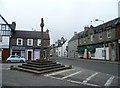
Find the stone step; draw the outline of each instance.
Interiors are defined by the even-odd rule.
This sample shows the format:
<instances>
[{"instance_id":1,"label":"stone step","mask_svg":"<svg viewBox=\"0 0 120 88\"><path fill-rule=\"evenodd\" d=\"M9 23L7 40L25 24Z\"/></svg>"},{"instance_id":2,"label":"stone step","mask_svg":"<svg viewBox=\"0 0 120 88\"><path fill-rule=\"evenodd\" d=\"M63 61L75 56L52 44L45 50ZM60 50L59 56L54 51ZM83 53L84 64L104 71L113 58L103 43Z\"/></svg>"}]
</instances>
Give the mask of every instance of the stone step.
<instances>
[{"instance_id":1,"label":"stone step","mask_svg":"<svg viewBox=\"0 0 120 88\"><path fill-rule=\"evenodd\" d=\"M47 67L60 65L62 64L53 64L41 65L29 64L21 64L24 66L37 67L38 68Z\"/></svg>"},{"instance_id":2,"label":"stone step","mask_svg":"<svg viewBox=\"0 0 120 88\"><path fill-rule=\"evenodd\" d=\"M18 65L18 67L23 68L34 70L40 71L45 70L52 69L56 68L65 67L65 66L58 65L56 66L44 67L40 68L28 66Z\"/></svg>"},{"instance_id":3,"label":"stone step","mask_svg":"<svg viewBox=\"0 0 120 88\"><path fill-rule=\"evenodd\" d=\"M56 62L50 62L46 63L34 62L27 62L27 64L31 64L40 65L45 65L52 64L56 64Z\"/></svg>"},{"instance_id":4,"label":"stone step","mask_svg":"<svg viewBox=\"0 0 120 88\"><path fill-rule=\"evenodd\" d=\"M51 69L40 71L34 70L23 68L17 67L17 70L19 70L32 73L39 74L49 73L52 72L61 70L70 69L72 68L70 67L63 67Z\"/></svg>"},{"instance_id":5,"label":"stone step","mask_svg":"<svg viewBox=\"0 0 120 88\"><path fill-rule=\"evenodd\" d=\"M54 61L46 60L33 60L30 62L34 62L45 63L53 62Z\"/></svg>"}]
</instances>

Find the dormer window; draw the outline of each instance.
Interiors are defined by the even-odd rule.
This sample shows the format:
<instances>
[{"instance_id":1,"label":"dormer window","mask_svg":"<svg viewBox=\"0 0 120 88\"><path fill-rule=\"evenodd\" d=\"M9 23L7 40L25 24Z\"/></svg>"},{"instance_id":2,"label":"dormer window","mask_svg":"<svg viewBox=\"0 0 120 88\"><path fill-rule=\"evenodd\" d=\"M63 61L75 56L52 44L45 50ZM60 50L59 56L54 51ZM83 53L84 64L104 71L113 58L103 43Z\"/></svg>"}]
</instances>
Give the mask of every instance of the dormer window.
<instances>
[{"instance_id":1,"label":"dormer window","mask_svg":"<svg viewBox=\"0 0 120 88\"><path fill-rule=\"evenodd\" d=\"M28 46L32 46L33 44L33 39L27 39L27 44Z\"/></svg>"},{"instance_id":2,"label":"dormer window","mask_svg":"<svg viewBox=\"0 0 120 88\"><path fill-rule=\"evenodd\" d=\"M37 41L37 45L40 46L41 46L41 39L38 39Z\"/></svg>"},{"instance_id":3,"label":"dormer window","mask_svg":"<svg viewBox=\"0 0 120 88\"><path fill-rule=\"evenodd\" d=\"M17 38L17 45L23 45L23 39L21 38Z\"/></svg>"}]
</instances>

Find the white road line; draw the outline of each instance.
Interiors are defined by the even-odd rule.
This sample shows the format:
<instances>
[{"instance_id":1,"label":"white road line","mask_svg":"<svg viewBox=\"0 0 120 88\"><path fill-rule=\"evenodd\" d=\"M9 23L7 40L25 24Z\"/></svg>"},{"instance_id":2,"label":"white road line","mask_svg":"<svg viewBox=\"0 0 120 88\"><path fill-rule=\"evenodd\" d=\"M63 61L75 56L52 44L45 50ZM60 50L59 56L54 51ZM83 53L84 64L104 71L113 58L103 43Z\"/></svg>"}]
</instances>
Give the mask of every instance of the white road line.
<instances>
[{"instance_id":1,"label":"white road line","mask_svg":"<svg viewBox=\"0 0 120 88\"><path fill-rule=\"evenodd\" d=\"M92 78L99 73L97 72L93 74L84 80L83 82L86 83L90 80L92 79L90 78Z\"/></svg>"},{"instance_id":2,"label":"white road line","mask_svg":"<svg viewBox=\"0 0 120 88\"><path fill-rule=\"evenodd\" d=\"M92 86L100 86L98 85L87 83L81 82L72 80L67 80L67 81L78 84L82 84Z\"/></svg>"},{"instance_id":3,"label":"white road line","mask_svg":"<svg viewBox=\"0 0 120 88\"><path fill-rule=\"evenodd\" d=\"M62 80L62 79L57 77L49 76L44 75L45 77L49 77L55 79Z\"/></svg>"},{"instance_id":4,"label":"white road line","mask_svg":"<svg viewBox=\"0 0 120 88\"><path fill-rule=\"evenodd\" d=\"M76 72L72 74L62 77L62 79L64 79L70 77L79 73L83 71L79 71L77 72Z\"/></svg>"},{"instance_id":5,"label":"white road line","mask_svg":"<svg viewBox=\"0 0 120 88\"><path fill-rule=\"evenodd\" d=\"M104 86L110 86L110 85L112 82L114 78L114 76L111 76L107 81Z\"/></svg>"},{"instance_id":6,"label":"white road line","mask_svg":"<svg viewBox=\"0 0 120 88\"><path fill-rule=\"evenodd\" d=\"M74 70L76 69L67 69L69 70L65 70L56 72L49 74L43 76L49 76L58 74L63 73L69 71Z\"/></svg>"},{"instance_id":7,"label":"white road line","mask_svg":"<svg viewBox=\"0 0 120 88\"><path fill-rule=\"evenodd\" d=\"M9 70L11 68L0 68L2 70Z\"/></svg>"}]
</instances>

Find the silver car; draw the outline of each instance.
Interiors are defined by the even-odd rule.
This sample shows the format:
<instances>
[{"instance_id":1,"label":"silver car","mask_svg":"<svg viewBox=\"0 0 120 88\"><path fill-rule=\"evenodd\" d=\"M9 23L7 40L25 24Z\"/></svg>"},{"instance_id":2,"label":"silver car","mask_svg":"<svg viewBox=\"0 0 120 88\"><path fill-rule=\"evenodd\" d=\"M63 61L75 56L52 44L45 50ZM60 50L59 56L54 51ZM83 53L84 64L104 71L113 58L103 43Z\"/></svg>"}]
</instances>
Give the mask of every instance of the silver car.
<instances>
[{"instance_id":1,"label":"silver car","mask_svg":"<svg viewBox=\"0 0 120 88\"><path fill-rule=\"evenodd\" d=\"M19 62L23 63L26 62L25 58L21 57L17 55L10 55L7 59L7 61L8 63L13 62Z\"/></svg>"}]
</instances>

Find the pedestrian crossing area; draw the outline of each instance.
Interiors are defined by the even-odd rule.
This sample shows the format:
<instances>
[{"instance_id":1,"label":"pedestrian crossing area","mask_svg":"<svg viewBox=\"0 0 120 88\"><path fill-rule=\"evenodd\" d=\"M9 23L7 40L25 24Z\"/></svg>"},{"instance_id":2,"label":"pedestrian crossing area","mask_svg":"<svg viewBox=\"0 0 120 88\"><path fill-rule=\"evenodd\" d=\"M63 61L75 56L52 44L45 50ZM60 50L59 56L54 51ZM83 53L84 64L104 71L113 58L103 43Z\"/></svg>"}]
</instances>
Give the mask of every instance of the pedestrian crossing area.
<instances>
[{"instance_id":1,"label":"pedestrian crossing area","mask_svg":"<svg viewBox=\"0 0 120 88\"><path fill-rule=\"evenodd\" d=\"M102 86L117 86L119 85L118 80L120 80L120 77L111 75L109 74L99 72L93 71L86 69L84 69L79 67L75 67L72 69L66 70L52 73L48 74L46 74L43 76L59 80L63 80L73 83L80 85L82 85L80 84L87 86L85 85L92 86L99 86L97 87Z\"/></svg>"}]
</instances>

